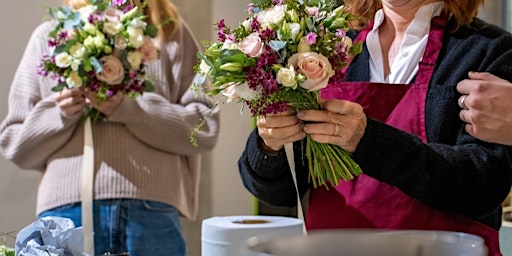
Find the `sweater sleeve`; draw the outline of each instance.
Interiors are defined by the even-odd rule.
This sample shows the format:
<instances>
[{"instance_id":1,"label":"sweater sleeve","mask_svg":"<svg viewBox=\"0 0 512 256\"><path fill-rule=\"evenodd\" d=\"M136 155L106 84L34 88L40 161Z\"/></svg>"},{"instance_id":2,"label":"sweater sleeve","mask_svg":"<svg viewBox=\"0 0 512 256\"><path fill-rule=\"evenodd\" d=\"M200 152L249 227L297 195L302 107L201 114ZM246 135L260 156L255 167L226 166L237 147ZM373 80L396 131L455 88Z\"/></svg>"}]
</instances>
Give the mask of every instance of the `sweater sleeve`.
<instances>
[{"instance_id":1,"label":"sweater sleeve","mask_svg":"<svg viewBox=\"0 0 512 256\"><path fill-rule=\"evenodd\" d=\"M8 112L0 127L0 148L4 156L21 168L26 169L40 170L44 169L46 161L52 154L68 141L80 120L81 115L69 117L62 115L54 100L53 95L48 96L42 91L49 91L49 80L38 75L36 69L43 53L48 54L46 37L50 27L50 23L44 23L38 27L33 32L12 81L8 99Z\"/></svg>"},{"instance_id":2,"label":"sweater sleeve","mask_svg":"<svg viewBox=\"0 0 512 256\"><path fill-rule=\"evenodd\" d=\"M152 69L156 74L167 77L168 81L154 92L147 92L134 100L125 99L117 110L109 117L110 121L124 123L129 131L136 137L150 146L165 151L177 154L187 155L194 154L210 150L216 145L219 129L219 109L208 96L192 90L191 87L198 77L194 71L194 66L197 62L196 54L200 49L188 26L182 21L182 27L177 31L173 40L169 42L161 52L162 66ZM205 124L195 136L198 142L198 147L193 147L188 135L204 118ZM163 96L170 93L169 97Z\"/></svg>"}]
</instances>

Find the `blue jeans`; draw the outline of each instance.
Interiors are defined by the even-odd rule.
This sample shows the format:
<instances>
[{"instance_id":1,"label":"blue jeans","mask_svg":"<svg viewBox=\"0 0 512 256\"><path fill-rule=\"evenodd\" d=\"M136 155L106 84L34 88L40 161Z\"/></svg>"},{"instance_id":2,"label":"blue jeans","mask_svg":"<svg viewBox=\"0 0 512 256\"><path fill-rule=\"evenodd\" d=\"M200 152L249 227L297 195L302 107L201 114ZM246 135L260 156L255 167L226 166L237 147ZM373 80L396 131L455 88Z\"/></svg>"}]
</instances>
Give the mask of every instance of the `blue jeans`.
<instances>
[{"instance_id":1,"label":"blue jeans","mask_svg":"<svg viewBox=\"0 0 512 256\"><path fill-rule=\"evenodd\" d=\"M114 253L118 253L129 252L130 256L182 256L186 255L186 245L181 233L181 229L178 210L173 206L157 202L140 200L126 199L114 199L110 200L94 200L94 230L95 254L103 254L107 252ZM39 218L47 216L56 216L70 218L74 222L77 227L82 225L81 214L81 203L73 203L75 204L66 205L46 211L40 214Z\"/></svg>"}]
</instances>

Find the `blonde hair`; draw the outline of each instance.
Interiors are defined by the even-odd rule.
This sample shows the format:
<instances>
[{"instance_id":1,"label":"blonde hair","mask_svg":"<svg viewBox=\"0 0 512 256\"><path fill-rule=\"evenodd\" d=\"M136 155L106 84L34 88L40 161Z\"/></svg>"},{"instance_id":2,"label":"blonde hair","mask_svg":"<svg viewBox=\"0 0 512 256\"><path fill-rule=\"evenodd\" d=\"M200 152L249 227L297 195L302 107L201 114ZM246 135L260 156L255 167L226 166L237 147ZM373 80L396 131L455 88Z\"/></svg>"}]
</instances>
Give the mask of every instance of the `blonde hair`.
<instances>
[{"instance_id":1,"label":"blonde hair","mask_svg":"<svg viewBox=\"0 0 512 256\"><path fill-rule=\"evenodd\" d=\"M147 6L145 9L145 14L150 18L146 21L150 24L155 25L158 29L158 37L159 41L165 40L170 38L175 32L179 24L179 13L177 7L169 0L149 0L145 1L137 0L128 0L128 3L136 6L140 6L144 1ZM63 0L64 4L75 10L79 9L89 4L89 0Z\"/></svg>"},{"instance_id":2,"label":"blonde hair","mask_svg":"<svg viewBox=\"0 0 512 256\"><path fill-rule=\"evenodd\" d=\"M455 29L460 27L469 25L473 19L477 16L479 7L484 4L484 0L444 0L445 5L444 7L444 11L452 15L455 20ZM381 0L344 0L345 7L348 12L358 16L361 18L358 24L353 24L353 28L359 28L369 23L374 17L375 12L382 7Z\"/></svg>"}]
</instances>

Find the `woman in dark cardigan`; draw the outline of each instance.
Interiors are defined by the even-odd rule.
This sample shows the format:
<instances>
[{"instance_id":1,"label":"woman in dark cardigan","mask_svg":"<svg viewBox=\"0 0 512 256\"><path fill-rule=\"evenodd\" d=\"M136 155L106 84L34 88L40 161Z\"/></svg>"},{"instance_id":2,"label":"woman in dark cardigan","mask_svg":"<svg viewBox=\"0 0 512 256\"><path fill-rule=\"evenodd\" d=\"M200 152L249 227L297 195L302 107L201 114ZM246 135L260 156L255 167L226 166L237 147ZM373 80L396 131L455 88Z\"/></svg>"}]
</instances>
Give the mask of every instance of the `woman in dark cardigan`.
<instances>
[{"instance_id":1,"label":"woman in dark cardigan","mask_svg":"<svg viewBox=\"0 0 512 256\"><path fill-rule=\"evenodd\" d=\"M353 60L346 72L347 82L329 86L322 91L324 109L283 113L258 119L257 127L250 136L239 162L240 175L246 188L261 200L274 205L295 206L297 202L295 188L283 146L294 141L295 163L300 196L310 190L308 207L305 220L308 229L365 228L444 230L472 233L484 238L491 255L500 255L498 233L501 223L501 204L510 190L512 179L512 163L508 147L481 141L466 132L464 123L459 117L457 83L467 78L469 71L488 72L512 82L512 34L476 18L477 11L483 0L468 1L452 0L441 1L421 0L396 1L392 0L346 0L345 4L348 10L362 17L367 26L358 33L355 39L364 42L364 51ZM348 151L363 170L363 174L351 181L340 181L339 185L329 189L322 187L313 188L308 179L308 169L304 164L300 140L304 137L308 133L315 141L337 145ZM345 96L336 92L338 88L356 91L364 97L370 97L368 91L377 86L385 86L387 91L367 100L371 102L387 101L389 96L401 93L399 103L388 104L387 116L376 118L371 105L364 107L350 99L339 100ZM405 93L395 89L406 85Z\"/></svg>"}]
</instances>

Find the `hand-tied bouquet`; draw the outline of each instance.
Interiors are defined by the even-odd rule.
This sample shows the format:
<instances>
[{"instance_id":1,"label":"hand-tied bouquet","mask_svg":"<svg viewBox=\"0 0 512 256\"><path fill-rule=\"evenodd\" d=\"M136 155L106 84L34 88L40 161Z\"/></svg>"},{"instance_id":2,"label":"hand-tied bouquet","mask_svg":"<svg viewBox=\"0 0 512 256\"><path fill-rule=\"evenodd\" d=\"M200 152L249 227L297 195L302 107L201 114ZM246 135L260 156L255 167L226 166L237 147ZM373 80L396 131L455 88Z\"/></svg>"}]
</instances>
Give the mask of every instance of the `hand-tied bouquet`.
<instances>
[{"instance_id":1,"label":"hand-tied bouquet","mask_svg":"<svg viewBox=\"0 0 512 256\"><path fill-rule=\"evenodd\" d=\"M58 8L50 8L49 12L55 23L55 27L49 34L49 42L52 52L43 56L37 71L39 75L48 76L57 81L57 85L51 89L56 92L69 88L82 88L96 92L99 104L119 92L132 98L140 95L144 92L154 90L154 86L147 76L145 69L147 63L158 59L159 52L152 40L157 34L157 28L145 22L146 17L143 12L144 5L138 6L127 5L125 0L90 0L90 4L75 11L66 6L62 6ZM99 119L103 116L98 110L91 107L86 115L94 121Z\"/></svg>"},{"instance_id":2,"label":"hand-tied bouquet","mask_svg":"<svg viewBox=\"0 0 512 256\"><path fill-rule=\"evenodd\" d=\"M6 245L7 237L10 237L16 239L16 237L12 235L16 232L12 231L14 232L4 233L0 232L0 256L14 256L15 254L15 252L13 248L8 248Z\"/></svg>"},{"instance_id":3,"label":"hand-tied bouquet","mask_svg":"<svg viewBox=\"0 0 512 256\"><path fill-rule=\"evenodd\" d=\"M197 84L202 84L208 77L213 81L210 88L196 88L205 90L211 95L224 95L227 102L235 100L246 103L254 116L279 113L291 106L299 110L322 109L317 101L320 89L325 87L330 83L344 80L344 74L340 70L348 64L349 59L362 51L361 43L354 43L346 34L349 28L349 23L358 18L346 12L343 5L338 5L335 0L253 0L248 6L249 16L237 27L231 30L222 19L217 25L219 42L204 42L205 49L204 54L198 53L199 62L194 69L203 77ZM349 180L361 173L361 169L344 149L334 145L315 142L307 135L305 152L308 159L310 174L314 186L331 184L337 185L339 179ZM192 142L194 134L197 128L190 133Z\"/></svg>"}]
</instances>

